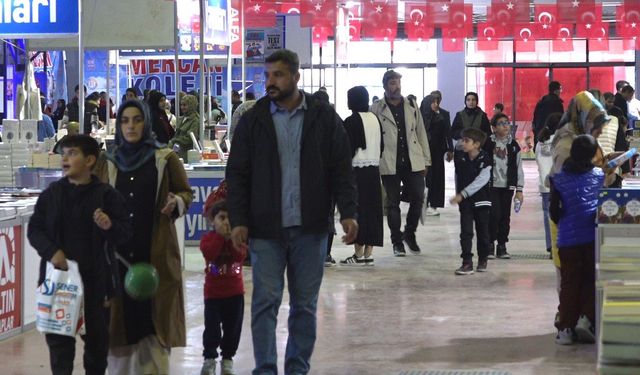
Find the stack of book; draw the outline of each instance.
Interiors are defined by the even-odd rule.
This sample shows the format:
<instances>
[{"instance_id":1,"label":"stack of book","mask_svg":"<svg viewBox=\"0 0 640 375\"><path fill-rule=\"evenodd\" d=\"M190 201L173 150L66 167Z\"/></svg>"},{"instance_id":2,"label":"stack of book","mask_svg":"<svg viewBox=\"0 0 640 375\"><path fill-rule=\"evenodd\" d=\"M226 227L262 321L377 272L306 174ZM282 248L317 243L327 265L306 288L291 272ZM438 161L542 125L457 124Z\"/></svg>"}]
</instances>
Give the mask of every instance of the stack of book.
<instances>
[{"instance_id":1,"label":"stack of book","mask_svg":"<svg viewBox=\"0 0 640 375\"><path fill-rule=\"evenodd\" d=\"M640 250L638 247L638 237L619 237L617 238L608 238L600 245L599 254L599 261L597 265L597 278L600 284L611 281L640 280Z\"/></svg>"},{"instance_id":2,"label":"stack of book","mask_svg":"<svg viewBox=\"0 0 640 375\"><path fill-rule=\"evenodd\" d=\"M604 287L604 296L600 326L600 339L598 368L600 374L605 375L640 374L640 282L627 282L616 285L610 284Z\"/></svg>"}]
</instances>

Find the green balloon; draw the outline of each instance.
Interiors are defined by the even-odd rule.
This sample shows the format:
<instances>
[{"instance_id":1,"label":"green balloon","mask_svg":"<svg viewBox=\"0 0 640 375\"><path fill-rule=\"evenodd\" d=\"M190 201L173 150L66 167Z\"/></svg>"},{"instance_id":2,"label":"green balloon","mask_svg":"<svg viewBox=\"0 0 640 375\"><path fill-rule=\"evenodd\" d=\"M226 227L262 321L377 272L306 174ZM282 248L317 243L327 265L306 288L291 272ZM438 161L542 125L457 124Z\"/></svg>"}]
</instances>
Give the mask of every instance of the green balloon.
<instances>
[{"instance_id":1,"label":"green balloon","mask_svg":"<svg viewBox=\"0 0 640 375\"><path fill-rule=\"evenodd\" d=\"M146 300L154 296L157 291L159 283L159 278L155 267L148 263L140 262L130 266L125 276L124 286L127 294L132 298L136 300Z\"/></svg>"}]
</instances>

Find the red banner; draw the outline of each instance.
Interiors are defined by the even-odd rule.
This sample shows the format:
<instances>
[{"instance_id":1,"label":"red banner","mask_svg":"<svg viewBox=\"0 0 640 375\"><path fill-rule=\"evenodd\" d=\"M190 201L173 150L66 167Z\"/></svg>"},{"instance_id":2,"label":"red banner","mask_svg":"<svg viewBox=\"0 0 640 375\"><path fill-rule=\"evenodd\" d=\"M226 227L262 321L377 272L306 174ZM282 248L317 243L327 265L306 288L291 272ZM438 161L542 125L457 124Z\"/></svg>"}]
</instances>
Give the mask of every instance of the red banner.
<instances>
[{"instance_id":1,"label":"red banner","mask_svg":"<svg viewBox=\"0 0 640 375\"><path fill-rule=\"evenodd\" d=\"M429 40L433 35L434 30L432 24L430 24L428 19L427 4L424 2L405 2L405 31L408 40L416 40L420 41L425 40Z\"/></svg>"},{"instance_id":2,"label":"red banner","mask_svg":"<svg viewBox=\"0 0 640 375\"><path fill-rule=\"evenodd\" d=\"M300 25L303 27L319 27L333 29L336 23L336 0L300 0Z\"/></svg>"},{"instance_id":3,"label":"red banner","mask_svg":"<svg viewBox=\"0 0 640 375\"><path fill-rule=\"evenodd\" d=\"M249 28L272 27L276 26L276 15L280 7L275 2L268 0L245 0L244 5L244 24L245 28Z\"/></svg>"},{"instance_id":4,"label":"red banner","mask_svg":"<svg viewBox=\"0 0 640 375\"><path fill-rule=\"evenodd\" d=\"M2 334L21 327L22 303L22 263L21 226L17 226L9 227L0 229L0 334Z\"/></svg>"},{"instance_id":5,"label":"red banner","mask_svg":"<svg viewBox=\"0 0 640 375\"><path fill-rule=\"evenodd\" d=\"M364 36L373 38L375 40L384 40L393 41L397 33L397 17L398 11L397 4L397 0L366 0L362 2L363 12L362 32Z\"/></svg>"},{"instance_id":6,"label":"red banner","mask_svg":"<svg viewBox=\"0 0 640 375\"><path fill-rule=\"evenodd\" d=\"M596 8L595 0L557 0L558 14L559 23L575 23L579 24L596 22L596 20L592 18L595 13L595 6Z\"/></svg>"}]
</instances>

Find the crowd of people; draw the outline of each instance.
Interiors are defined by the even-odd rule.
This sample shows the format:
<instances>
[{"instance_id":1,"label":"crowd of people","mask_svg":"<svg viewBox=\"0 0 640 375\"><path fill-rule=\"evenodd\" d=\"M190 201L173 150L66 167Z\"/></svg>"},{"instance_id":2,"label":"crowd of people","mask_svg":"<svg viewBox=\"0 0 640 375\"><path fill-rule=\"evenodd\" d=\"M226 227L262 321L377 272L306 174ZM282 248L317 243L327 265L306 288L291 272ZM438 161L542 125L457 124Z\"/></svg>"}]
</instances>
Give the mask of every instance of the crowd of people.
<instances>
[{"instance_id":1,"label":"crowd of people","mask_svg":"<svg viewBox=\"0 0 640 375\"><path fill-rule=\"evenodd\" d=\"M383 246L383 217L386 212L393 254L399 257L423 252L416 237L419 222L427 215L436 216L445 204L445 162L454 162L456 194L448 200L459 207L461 266L454 271L457 276L488 271L489 259L507 259L512 209L518 211L523 203L524 176L520 143L516 141L513 125L500 102L495 104L491 118L478 105L478 93L466 92L463 108L452 116L440 107L443 93L434 90L418 103L415 97L402 95L401 74L391 69L382 76L384 96L371 102L366 87L356 85L347 92L350 115L342 121L323 90L310 94L298 89L300 61L294 52L280 49L265 59L265 98L241 100L235 91L228 139L232 140L224 182L207 198L203 213L213 229L201 239L200 248L206 262L202 375L215 374L219 355L222 374L234 374L233 358L238 348L244 316L243 262L250 261L252 274L251 325L256 374L277 374L276 323L286 284L289 294L288 340L284 363L286 374L308 374L316 336L316 308L325 265L332 265L330 250L335 232L335 208L344 233L341 241L354 247L354 254L338 262L344 266L373 266L373 248ZM68 259L78 262L86 290L85 305L86 330L84 362L87 373L168 373L171 348L186 345L183 285L175 221L187 211L193 196L180 158L193 146L190 131L198 137L200 120L196 95L180 94L180 115L176 120L165 94L151 89L141 101L134 89L129 89L115 116L115 147L101 154L86 125L84 135L67 136L60 144L64 177L41 194L30 223L28 237L45 262L66 270ZM625 137L626 126L633 118L629 104L635 91L627 82L619 82L616 95L595 90L579 92L564 109L561 83L553 81L535 109L533 123L546 246L557 268L559 300L556 343L564 345L578 341L593 342L595 314L594 221L598 190L604 186L619 186L627 170L607 169L606 162L628 148ZM121 292L123 269L140 261L153 265L159 274L158 297L140 301ZM47 334L53 374L72 373L75 338ZM69 105L59 103L52 117L57 121L77 121L78 91ZM84 109L100 114L101 96L90 94ZM215 104L207 117L219 121L227 115ZM403 228L399 202L410 203ZM474 269L472 242L477 235L477 262Z\"/></svg>"}]
</instances>

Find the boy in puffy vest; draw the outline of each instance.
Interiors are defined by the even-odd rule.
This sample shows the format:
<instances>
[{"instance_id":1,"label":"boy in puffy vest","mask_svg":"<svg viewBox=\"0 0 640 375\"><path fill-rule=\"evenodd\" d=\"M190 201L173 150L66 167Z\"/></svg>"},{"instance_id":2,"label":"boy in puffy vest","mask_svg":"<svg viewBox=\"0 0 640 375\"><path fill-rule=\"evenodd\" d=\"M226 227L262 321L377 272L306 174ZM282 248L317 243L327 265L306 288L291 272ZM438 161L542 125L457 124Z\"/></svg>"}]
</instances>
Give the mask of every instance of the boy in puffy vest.
<instances>
[{"instance_id":1,"label":"boy in puffy vest","mask_svg":"<svg viewBox=\"0 0 640 375\"><path fill-rule=\"evenodd\" d=\"M550 213L552 220L558 224L557 242L561 264L561 277L559 318L556 324L558 331L555 341L561 345L570 345L576 340L591 343L595 342L595 331L592 323L595 319L595 222L599 191L605 181L602 169L595 167L592 161L598 148L597 142L591 135L579 135L571 145L570 158L566 160L561 171L550 177L551 186Z\"/></svg>"},{"instance_id":2,"label":"boy in puffy vest","mask_svg":"<svg viewBox=\"0 0 640 375\"><path fill-rule=\"evenodd\" d=\"M509 259L510 255L507 251L506 245L510 231L511 202L518 200L522 205L523 195L524 175L519 145L513 137L508 116L502 113L494 115L491 121L493 133L489 138L485 146L485 151L492 157L493 163L491 183L491 201L490 240L491 244L489 260L496 256L501 259ZM497 240L497 254L494 253L494 245Z\"/></svg>"}]
</instances>

